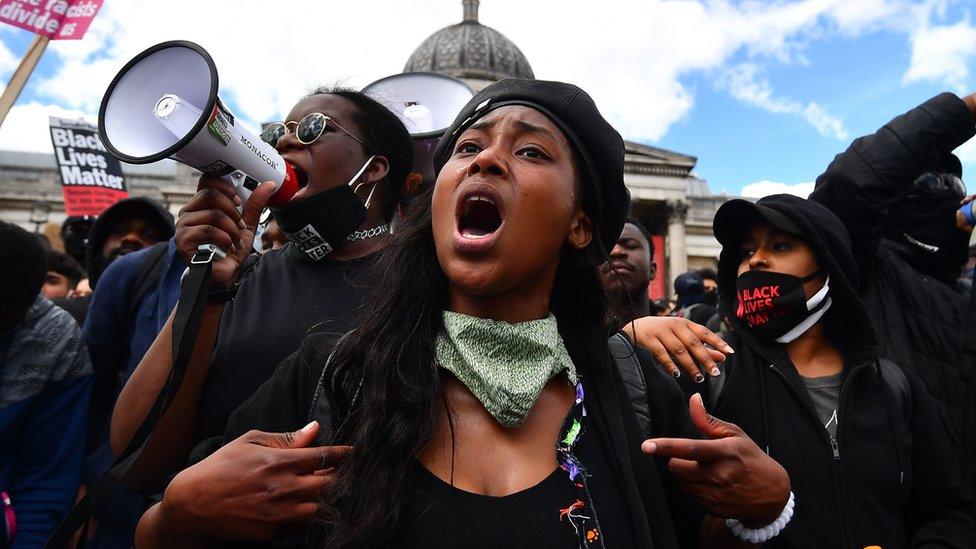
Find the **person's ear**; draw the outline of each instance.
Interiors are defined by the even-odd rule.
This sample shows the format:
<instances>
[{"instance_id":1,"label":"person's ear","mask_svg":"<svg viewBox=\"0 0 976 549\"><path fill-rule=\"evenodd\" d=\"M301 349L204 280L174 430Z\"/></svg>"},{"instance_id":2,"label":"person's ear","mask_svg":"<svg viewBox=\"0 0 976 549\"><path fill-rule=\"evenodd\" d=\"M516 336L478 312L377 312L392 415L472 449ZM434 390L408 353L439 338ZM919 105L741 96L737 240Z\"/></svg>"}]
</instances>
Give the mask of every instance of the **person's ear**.
<instances>
[{"instance_id":1,"label":"person's ear","mask_svg":"<svg viewBox=\"0 0 976 549\"><path fill-rule=\"evenodd\" d=\"M380 181L389 173L389 163L386 157L382 156L375 156L364 174L364 183L372 183Z\"/></svg>"},{"instance_id":2,"label":"person's ear","mask_svg":"<svg viewBox=\"0 0 976 549\"><path fill-rule=\"evenodd\" d=\"M578 210L574 215L570 222L569 231L567 238L568 243L576 249L584 249L592 241L593 235L593 225L591 220L582 210Z\"/></svg>"}]
</instances>

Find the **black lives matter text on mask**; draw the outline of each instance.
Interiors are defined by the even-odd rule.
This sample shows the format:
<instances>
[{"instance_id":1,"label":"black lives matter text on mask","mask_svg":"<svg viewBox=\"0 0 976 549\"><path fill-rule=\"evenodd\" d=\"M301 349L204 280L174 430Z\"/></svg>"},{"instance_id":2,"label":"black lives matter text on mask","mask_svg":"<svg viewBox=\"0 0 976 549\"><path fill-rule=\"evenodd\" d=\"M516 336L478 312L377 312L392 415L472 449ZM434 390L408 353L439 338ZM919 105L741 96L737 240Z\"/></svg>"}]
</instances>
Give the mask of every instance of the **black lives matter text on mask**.
<instances>
[{"instance_id":1,"label":"black lives matter text on mask","mask_svg":"<svg viewBox=\"0 0 976 549\"><path fill-rule=\"evenodd\" d=\"M52 142L61 180L66 212L68 216L81 215L98 215L105 209L119 200L128 196L126 185L119 160L110 154L101 142L96 127L83 121L70 120L50 117L50 129Z\"/></svg>"}]
</instances>

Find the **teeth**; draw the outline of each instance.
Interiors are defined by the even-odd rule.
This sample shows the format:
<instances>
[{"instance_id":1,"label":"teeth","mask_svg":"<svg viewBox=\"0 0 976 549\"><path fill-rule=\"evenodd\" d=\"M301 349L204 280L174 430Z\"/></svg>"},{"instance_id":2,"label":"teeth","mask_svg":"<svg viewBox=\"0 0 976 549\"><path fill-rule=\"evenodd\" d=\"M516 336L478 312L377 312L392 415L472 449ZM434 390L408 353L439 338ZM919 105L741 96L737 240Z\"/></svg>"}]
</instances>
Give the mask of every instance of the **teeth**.
<instances>
[{"instance_id":1,"label":"teeth","mask_svg":"<svg viewBox=\"0 0 976 549\"><path fill-rule=\"evenodd\" d=\"M494 201L487 197L476 195L468 198L469 203L470 202L475 201L481 201L486 202L492 205L495 205Z\"/></svg>"}]
</instances>

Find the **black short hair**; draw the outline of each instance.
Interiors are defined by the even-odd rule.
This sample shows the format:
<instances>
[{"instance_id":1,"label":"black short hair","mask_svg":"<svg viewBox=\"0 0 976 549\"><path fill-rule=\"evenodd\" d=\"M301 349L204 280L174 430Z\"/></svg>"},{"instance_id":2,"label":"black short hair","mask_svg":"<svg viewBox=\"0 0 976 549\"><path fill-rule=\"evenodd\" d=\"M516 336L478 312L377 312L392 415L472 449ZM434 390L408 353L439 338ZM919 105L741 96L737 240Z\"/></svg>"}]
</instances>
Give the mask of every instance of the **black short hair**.
<instances>
[{"instance_id":1,"label":"black short hair","mask_svg":"<svg viewBox=\"0 0 976 549\"><path fill-rule=\"evenodd\" d=\"M84 271L79 263L66 253L55 251L48 251L46 255L47 261L47 271L53 271L66 277L69 281L71 287L75 287L84 276Z\"/></svg>"},{"instance_id":2,"label":"black short hair","mask_svg":"<svg viewBox=\"0 0 976 549\"><path fill-rule=\"evenodd\" d=\"M715 269L708 267L697 270L703 279L713 280L717 282L718 278L717 272Z\"/></svg>"},{"instance_id":3,"label":"black short hair","mask_svg":"<svg viewBox=\"0 0 976 549\"><path fill-rule=\"evenodd\" d=\"M652 237L648 229L636 218L632 216L628 216L625 223L634 225L641 233L644 236L648 243L649 254L651 262L654 262L655 246Z\"/></svg>"},{"instance_id":4,"label":"black short hair","mask_svg":"<svg viewBox=\"0 0 976 549\"><path fill-rule=\"evenodd\" d=\"M385 178L386 188L386 199L383 212L386 220L392 220L398 203L407 197L403 193L408 176L411 172L413 161L413 143L407 130L402 122L394 113L377 101L361 92L346 88L337 87L318 87L305 98L317 95L334 95L342 97L355 104L357 111L353 118L364 134L361 137L365 143L364 147L366 156L377 155L387 158L389 168Z\"/></svg>"},{"instance_id":5,"label":"black short hair","mask_svg":"<svg viewBox=\"0 0 976 549\"><path fill-rule=\"evenodd\" d=\"M47 262L43 248L34 235L16 225L0 221L0 266L0 302L13 315L22 316L38 296L44 283L47 270Z\"/></svg>"}]
</instances>

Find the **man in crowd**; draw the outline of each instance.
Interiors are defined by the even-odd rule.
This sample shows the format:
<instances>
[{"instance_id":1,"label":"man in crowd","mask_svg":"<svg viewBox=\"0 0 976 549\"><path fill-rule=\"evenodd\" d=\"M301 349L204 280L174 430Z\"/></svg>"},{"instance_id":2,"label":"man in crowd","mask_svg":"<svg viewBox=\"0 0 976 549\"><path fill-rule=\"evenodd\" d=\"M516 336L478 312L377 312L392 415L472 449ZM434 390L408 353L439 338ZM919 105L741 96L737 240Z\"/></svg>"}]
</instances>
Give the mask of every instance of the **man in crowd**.
<instances>
[{"instance_id":1,"label":"man in crowd","mask_svg":"<svg viewBox=\"0 0 976 549\"><path fill-rule=\"evenodd\" d=\"M81 265L66 253L51 250L46 253L47 265L47 271L42 290L43 294L49 299L66 298L73 292L84 275Z\"/></svg>"},{"instance_id":2,"label":"man in crowd","mask_svg":"<svg viewBox=\"0 0 976 549\"><path fill-rule=\"evenodd\" d=\"M976 487L976 346L976 316L969 294L956 282L961 268L967 259L968 243L974 224L970 202L961 179L961 163L951 152L976 134L976 94L961 98L945 92L891 121L875 133L856 139L844 153L838 155L819 178L811 198L827 206L845 223L852 240L861 274L860 293L877 327L880 355L916 372L939 402L940 411L971 495Z\"/></svg>"},{"instance_id":3,"label":"man in crowd","mask_svg":"<svg viewBox=\"0 0 976 549\"><path fill-rule=\"evenodd\" d=\"M674 315L705 326L717 312L717 308L713 305L708 303L710 297L706 294L704 281L701 274L695 270L680 274L675 280L674 285L678 300Z\"/></svg>"},{"instance_id":4,"label":"man in crowd","mask_svg":"<svg viewBox=\"0 0 976 549\"><path fill-rule=\"evenodd\" d=\"M629 218L610 254L611 263L604 266L601 272L607 294L609 319L616 318L619 324L624 324L634 319L651 314L651 304L648 294L648 285L656 277L656 265L653 260L654 246L646 229L636 218Z\"/></svg>"},{"instance_id":5,"label":"man in crowd","mask_svg":"<svg viewBox=\"0 0 976 549\"><path fill-rule=\"evenodd\" d=\"M90 352L95 374L95 387L92 399L89 455L86 462L85 482L90 485L115 461L108 442L108 424L119 391L154 339L178 300L180 276L185 267L170 239L174 233L173 216L154 200L140 197L120 201L105 211L90 232L88 252L91 282L95 289L84 328L84 338ZM128 547L133 536L132 529L141 510L142 498L128 493L120 488L99 498L95 511L97 522L90 545L96 547Z\"/></svg>"},{"instance_id":6,"label":"man in crowd","mask_svg":"<svg viewBox=\"0 0 976 549\"><path fill-rule=\"evenodd\" d=\"M67 313L40 295L48 265L43 250L33 235L14 225L0 222L0 316L0 438L0 546L15 548L40 547L70 507L77 491L83 463L89 400L93 383L92 368L77 324Z\"/></svg>"},{"instance_id":7,"label":"man in crowd","mask_svg":"<svg viewBox=\"0 0 976 549\"><path fill-rule=\"evenodd\" d=\"M718 286L716 269L711 268L703 268L698 270L698 274L702 277L705 293L707 298L706 301L709 305L717 306L718 302L718 297L717 290Z\"/></svg>"}]
</instances>

